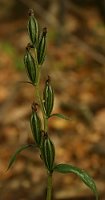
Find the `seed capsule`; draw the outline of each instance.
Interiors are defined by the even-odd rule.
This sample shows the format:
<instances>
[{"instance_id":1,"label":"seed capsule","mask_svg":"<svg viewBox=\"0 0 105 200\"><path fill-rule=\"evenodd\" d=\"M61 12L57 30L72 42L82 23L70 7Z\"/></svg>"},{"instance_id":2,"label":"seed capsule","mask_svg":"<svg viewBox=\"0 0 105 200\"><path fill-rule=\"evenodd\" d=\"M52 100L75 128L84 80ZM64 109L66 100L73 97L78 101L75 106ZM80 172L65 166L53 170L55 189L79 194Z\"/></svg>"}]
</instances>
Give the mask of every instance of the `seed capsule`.
<instances>
[{"instance_id":1,"label":"seed capsule","mask_svg":"<svg viewBox=\"0 0 105 200\"><path fill-rule=\"evenodd\" d=\"M34 85L36 82L36 65L34 59L28 50L26 50L26 53L24 57L24 62L27 72L29 78Z\"/></svg>"},{"instance_id":2,"label":"seed capsule","mask_svg":"<svg viewBox=\"0 0 105 200\"><path fill-rule=\"evenodd\" d=\"M37 110L34 110L32 107L33 110L32 111L31 120L30 125L31 123L31 128L33 136L37 145L40 146L41 142L41 136L42 138L41 129L41 121L37 113Z\"/></svg>"},{"instance_id":3,"label":"seed capsule","mask_svg":"<svg viewBox=\"0 0 105 200\"><path fill-rule=\"evenodd\" d=\"M43 142L42 153L42 154L45 165L50 172L53 170L54 161L55 157L55 150L54 145L48 136L46 138L46 135Z\"/></svg>"},{"instance_id":4,"label":"seed capsule","mask_svg":"<svg viewBox=\"0 0 105 200\"><path fill-rule=\"evenodd\" d=\"M54 103L54 92L52 87L50 83L50 78L49 76L47 81L46 81L44 90L43 95L44 105L47 118L48 117L49 117L52 111Z\"/></svg>"},{"instance_id":5,"label":"seed capsule","mask_svg":"<svg viewBox=\"0 0 105 200\"><path fill-rule=\"evenodd\" d=\"M38 47L37 53L38 59L38 64L42 65L45 59L46 49L46 39L47 29L45 28L44 27L42 35L39 42Z\"/></svg>"},{"instance_id":6,"label":"seed capsule","mask_svg":"<svg viewBox=\"0 0 105 200\"><path fill-rule=\"evenodd\" d=\"M38 23L34 16L34 14L33 10L30 10L29 14L28 29L29 36L31 41L34 46L37 46L38 42L38 31L39 33L38 27Z\"/></svg>"}]
</instances>

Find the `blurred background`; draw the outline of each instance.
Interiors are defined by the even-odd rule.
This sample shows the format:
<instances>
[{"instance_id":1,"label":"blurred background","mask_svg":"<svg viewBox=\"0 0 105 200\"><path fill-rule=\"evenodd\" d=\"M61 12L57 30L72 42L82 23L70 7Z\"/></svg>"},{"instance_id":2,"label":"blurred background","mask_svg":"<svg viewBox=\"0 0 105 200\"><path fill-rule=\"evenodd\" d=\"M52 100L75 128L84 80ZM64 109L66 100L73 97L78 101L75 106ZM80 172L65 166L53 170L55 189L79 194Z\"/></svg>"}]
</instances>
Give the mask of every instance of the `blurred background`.
<instances>
[{"instance_id":1,"label":"blurred background","mask_svg":"<svg viewBox=\"0 0 105 200\"><path fill-rule=\"evenodd\" d=\"M35 15L40 25L40 29L46 26L48 28L47 43L47 54L45 63L42 69L41 86L43 90L45 78L50 74L55 92L55 104L53 112L58 112L70 116L71 120L67 121L56 118L49 120L49 133L56 147L56 163L70 163L86 170L94 179L100 194L101 200L105 200L105 1L103 0L29 0L0 0L0 200L40 200L45 197L46 187L46 173L40 160L38 152L33 149L23 151L19 156L14 166L7 172L5 172L7 167L10 156L14 153L17 148L24 144L32 143L33 139L31 133L29 121L31 112L31 107L34 97L34 91L32 86L28 84L22 83L22 81L27 81L27 78L23 62L25 48L29 40L27 32L28 11L30 7L35 10ZM73 175L62 175L58 174L53 177L53 199L66 200L93 200L95 199L92 193L78 178Z\"/></svg>"}]
</instances>

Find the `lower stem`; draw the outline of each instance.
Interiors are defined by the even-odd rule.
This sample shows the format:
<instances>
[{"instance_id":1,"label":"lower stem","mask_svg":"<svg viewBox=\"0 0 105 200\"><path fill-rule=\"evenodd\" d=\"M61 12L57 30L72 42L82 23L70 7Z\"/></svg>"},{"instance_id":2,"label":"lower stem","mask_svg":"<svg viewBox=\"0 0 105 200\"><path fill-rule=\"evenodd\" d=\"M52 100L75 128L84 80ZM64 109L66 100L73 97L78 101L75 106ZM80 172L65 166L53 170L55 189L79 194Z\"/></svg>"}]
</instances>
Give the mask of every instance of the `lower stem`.
<instances>
[{"instance_id":1,"label":"lower stem","mask_svg":"<svg viewBox=\"0 0 105 200\"><path fill-rule=\"evenodd\" d=\"M47 187L47 193L46 200L51 200L52 192L52 173L48 173Z\"/></svg>"},{"instance_id":2,"label":"lower stem","mask_svg":"<svg viewBox=\"0 0 105 200\"><path fill-rule=\"evenodd\" d=\"M43 100L41 98L40 93L39 86L40 72L38 68L38 82L35 88L36 88L36 96L42 112L43 118L43 128L46 133L48 130L48 118L46 118L45 112L43 104ZM47 185L47 191L46 200L51 200L52 194L52 173L48 172Z\"/></svg>"}]
</instances>

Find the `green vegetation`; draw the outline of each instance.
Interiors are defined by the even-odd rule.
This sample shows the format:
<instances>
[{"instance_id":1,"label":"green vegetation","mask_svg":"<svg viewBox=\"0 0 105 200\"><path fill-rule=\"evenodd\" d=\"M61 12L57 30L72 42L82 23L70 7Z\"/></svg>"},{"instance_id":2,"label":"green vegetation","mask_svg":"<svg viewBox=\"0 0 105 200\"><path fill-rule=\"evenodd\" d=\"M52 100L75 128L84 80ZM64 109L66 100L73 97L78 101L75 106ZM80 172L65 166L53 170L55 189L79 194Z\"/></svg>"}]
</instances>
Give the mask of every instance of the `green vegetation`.
<instances>
[{"instance_id":1,"label":"green vegetation","mask_svg":"<svg viewBox=\"0 0 105 200\"><path fill-rule=\"evenodd\" d=\"M10 168L16 159L17 156L21 151L26 149L32 146L38 149L39 149L40 157L42 160L46 169L48 179L47 184L47 189L46 200L51 200L52 196L52 175L53 177L54 173L73 173L77 175L94 193L96 197L96 200L98 200L98 195L97 191L96 186L93 179L88 175L88 173L81 169L72 165L64 164L65 163L60 164L56 164L55 161L56 152L56 148L53 142L50 137L48 128L49 118L54 117L58 117L66 120L70 119L59 113L53 113L54 99L54 90L51 83L51 78L48 76L47 80L45 81L44 90L42 91L40 87L41 69L45 59L46 55L46 42L47 30L45 27L40 34L39 30L39 26L37 20L35 19L33 10L30 10L29 15L28 28L28 32L30 40L30 43L27 45L24 58L24 62L29 80L29 82L35 89L35 99L31 107L32 107L32 111L30 119L30 124L34 141L34 144L26 145L19 148L15 153L10 160L8 167L8 169ZM39 109L41 110L42 116L42 121L39 114Z\"/></svg>"}]
</instances>

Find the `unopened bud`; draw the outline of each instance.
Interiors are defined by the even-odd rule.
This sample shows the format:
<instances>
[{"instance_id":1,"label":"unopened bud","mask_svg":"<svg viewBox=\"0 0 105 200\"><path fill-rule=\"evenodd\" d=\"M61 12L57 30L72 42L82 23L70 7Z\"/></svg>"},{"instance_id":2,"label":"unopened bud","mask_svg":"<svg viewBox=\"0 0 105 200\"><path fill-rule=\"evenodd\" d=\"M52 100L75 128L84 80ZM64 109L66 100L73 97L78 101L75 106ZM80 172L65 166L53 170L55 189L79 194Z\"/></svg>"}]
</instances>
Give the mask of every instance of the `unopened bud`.
<instances>
[{"instance_id":1,"label":"unopened bud","mask_svg":"<svg viewBox=\"0 0 105 200\"><path fill-rule=\"evenodd\" d=\"M47 82L46 80L45 87L43 93L44 106L45 108L46 116L49 117L52 111L54 103L54 92L50 82L50 77L48 77Z\"/></svg>"},{"instance_id":2,"label":"unopened bud","mask_svg":"<svg viewBox=\"0 0 105 200\"><path fill-rule=\"evenodd\" d=\"M38 53L37 56L38 54L38 64L42 65L45 59L46 51L46 39L47 29L45 28L43 28L43 30L38 46L38 51L37 49Z\"/></svg>"},{"instance_id":3,"label":"unopened bud","mask_svg":"<svg viewBox=\"0 0 105 200\"><path fill-rule=\"evenodd\" d=\"M41 145L41 136L42 138L41 129L41 121L37 113L37 108L32 106L32 109L31 122L30 121L32 133L36 144L39 146Z\"/></svg>"},{"instance_id":4,"label":"unopened bud","mask_svg":"<svg viewBox=\"0 0 105 200\"><path fill-rule=\"evenodd\" d=\"M28 30L29 36L31 41L33 45L33 46L37 46L38 42L38 33L39 35L38 23L34 16L34 14L33 10L30 10L29 13Z\"/></svg>"},{"instance_id":5,"label":"unopened bud","mask_svg":"<svg viewBox=\"0 0 105 200\"><path fill-rule=\"evenodd\" d=\"M54 171L53 170L54 161L55 157L55 150L54 145L48 136L47 134L46 136L42 136L44 137L43 142L42 152L43 158L45 165L50 172Z\"/></svg>"},{"instance_id":6,"label":"unopened bud","mask_svg":"<svg viewBox=\"0 0 105 200\"><path fill-rule=\"evenodd\" d=\"M35 85L36 83L36 67L37 67L35 63L34 59L31 54L27 49L26 52L26 53L24 57L24 62L28 76L31 82Z\"/></svg>"}]
</instances>

